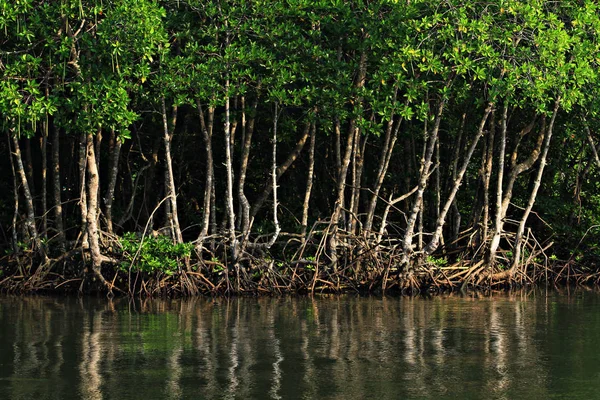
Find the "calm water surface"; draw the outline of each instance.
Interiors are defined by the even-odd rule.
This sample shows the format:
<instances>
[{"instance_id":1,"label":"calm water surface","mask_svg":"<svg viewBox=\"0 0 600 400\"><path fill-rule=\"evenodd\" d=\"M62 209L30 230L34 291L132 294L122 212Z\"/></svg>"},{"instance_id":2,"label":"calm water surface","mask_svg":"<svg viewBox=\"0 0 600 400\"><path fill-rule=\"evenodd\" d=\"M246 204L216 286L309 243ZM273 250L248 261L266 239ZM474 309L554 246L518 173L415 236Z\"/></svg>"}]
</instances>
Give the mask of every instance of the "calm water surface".
<instances>
[{"instance_id":1,"label":"calm water surface","mask_svg":"<svg viewBox=\"0 0 600 400\"><path fill-rule=\"evenodd\" d=\"M336 297L330 298L145 301L82 299L0 297L0 399L7 399L248 399L420 399L435 398L485 399L600 399L600 295L592 292L546 293L540 291L484 298L452 296L429 299Z\"/></svg>"}]
</instances>

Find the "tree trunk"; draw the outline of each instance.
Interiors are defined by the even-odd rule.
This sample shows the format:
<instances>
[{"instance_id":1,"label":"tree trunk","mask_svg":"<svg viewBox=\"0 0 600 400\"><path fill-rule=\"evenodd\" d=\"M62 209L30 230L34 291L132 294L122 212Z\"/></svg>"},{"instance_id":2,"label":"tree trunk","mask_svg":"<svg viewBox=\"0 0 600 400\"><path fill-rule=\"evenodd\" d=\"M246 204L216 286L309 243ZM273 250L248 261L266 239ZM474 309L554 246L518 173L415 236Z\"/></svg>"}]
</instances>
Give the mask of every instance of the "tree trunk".
<instances>
[{"instance_id":1,"label":"tree trunk","mask_svg":"<svg viewBox=\"0 0 600 400\"><path fill-rule=\"evenodd\" d=\"M455 198L469 164L471 158L478 143L484 132L484 128L493 106L490 102L484 111L484 115L481 120L478 131L466 154L459 172L454 182L447 200L436 222L435 230L431 239L425 249L425 254L431 254L438 248L444 225L446 216Z\"/></svg>"},{"instance_id":2,"label":"tree trunk","mask_svg":"<svg viewBox=\"0 0 600 400\"><path fill-rule=\"evenodd\" d=\"M523 242L523 235L525 230L525 226L529 215L535 202L540 185L546 163L547 154L549 149L555 120L560 104L560 96L555 102L554 110L546 133L540 159L540 163L529 200L519 224L514 245L514 256L511 268L510 270L512 275L519 264Z\"/></svg>"},{"instance_id":3,"label":"tree trunk","mask_svg":"<svg viewBox=\"0 0 600 400\"><path fill-rule=\"evenodd\" d=\"M13 195L14 203L12 223L11 225L12 231L12 242L13 252L16 256L20 251L19 246L17 222L19 215L19 186L15 166L15 162L12 155L14 154L12 150L11 137L11 131L7 136L7 143L10 154L9 155L10 162L12 175L13 179Z\"/></svg>"},{"instance_id":4,"label":"tree trunk","mask_svg":"<svg viewBox=\"0 0 600 400\"><path fill-rule=\"evenodd\" d=\"M281 230L278 219L278 215L277 178L277 132L279 115L278 102L275 102L274 109L273 129L272 148L272 165L271 172L273 192L273 220L275 227L275 231L273 235L267 244L267 248L271 248L275 242Z\"/></svg>"},{"instance_id":5,"label":"tree trunk","mask_svg":"<svg viewBox=\"0 0 600 400\"><path fill-rule=\"evenodd\" d=\"M178 217L176 193L171 154L171 149L172 141L176 125L178 109L176 105L173 104L171 130L169 130L167 116L166 106L164 96L161 100L164 137L166 172L166 181L165 183L167 191L166 196L169 196L170 213L167 213L168 222L171 228L171 237L175 243L183 243Z\"/></svg>"},{"instance_id":6,"label":"tree trunk","mask_svg":"<svg viewBox=\"0 0 600 400\"><path fill-rule=\"evenodd\" d=\"M383 148L381 153L380 160L375 183L368 207L366 221L364 227L364 231L366 235L370 235L372 229L376 206L379 197L379 193L383 184L389 165L398 135L403 120L401 117L397 122L395 128L393 128L394 122L394 112L390 116L390 120L387 125Z\"/></svg>"},{"instance_id":7,"label":"tree trunk","mask_svg":"<svg viewBox=\"0 0 600 400\"><path fill-rule=\"evenodd\" d=\"M28 178L24 166L18 139L13 128L11 134L13 140L14 150L14 154L16 162L16 169L17 173L20 178L25 200L26 212L26 224L28 232L33 242L36 251L38 251L44 260L44 264L47 261L47 257L39 236L35 221L35 212L32 195L30 190Z\"/></svg>"},{"instance_id":8,"label":"tree trunk","mask_svg":"<svg viewBox=\"0 0 600 400\"><path fill-rule=\"evenodd\" d=\"M88 243L91 255L91 270L87 271L96 277L106 286L108 286L101 273L102 261L102 256L99 243L98 219L97 215L98 207L99 178L98 174L97 163L94 147L94 136L91 132L86 135L87 171L87 194L88 194L86 219L87 225L87 233Z\"/></svg>"},{"instance_id":9,"label":"tree trunk","mask_svg":"<svg viewBox=\"0 0 600 400\"><path fill-rule=\"evenodd\" d=\"M302 137L297 142L295 147L289 155L285 162L282 163L277 169L277 181L281 178L289 168L295 161L303 149L310 133L310 122L306 122ZM273 188L273 182L269 181L261 194L251 207L250 214L251 221L256 215L270 194Z\"/></svg>"},{"instance_id":10,"label":"tree trunk","mask_svg":"<svg viewBox=\"0 0 600 400\"><path fill-rule=\"evenodd\" d=\"M487 151L485 156L486 162L484 171L483 190L484 190L483 197L483 217L481 233L481 241L486 241L488 237L489 219L490 211L489 190L493 165L494 145L495 139L496 123L495 112L493 109L491 115L490 128L488 134Z\"/></svg>"},{"instance_id":11,"label":"tree trunk","mask_svg":"<svg viewBox=\"0 0 600 400\"><path fill-rule=\"evenodd\" d=\"M250 108L251 115L246 128L246 125L244 120L242 126L244 133L240 168L238 184L238 198L240 210L240 217L239 226L242 233L243 242L245 242L250 230L250 205L248 199L246 198L244 190L248 165L250 152L256 117L256 112L258 105L258 92ZM243 118L245 121L245 112Z\"/></svg>"},{"instance_id":12,"label":"tree trunk","mask_svg":"<svg viewBox=\"0 0 600 400\"><path fill-rule=\"evenodd\" d=\"M490 265L494 263L497 249L499 245L503 226L502 221L503 217L502 213L503 183L505 158L507 126L508 110L508 101L506 101L503 110L501 125L501 131L499 155L496 199L494 226L494 233L488 254L488 264Z\"/></svg>"},{"instance_id":13,"label":"tree trunk","mask_svg":"<svg viewBox=\"0 0 600 400\"><path fill-rule=\"evenodd\" d=\"M110 156L109 179L108 186L104 200L105 204L105 210L107 226L107 231L112 234L113 230L112 209L116 184L119 168L119 158L122 145L121 139L116 136L114 129L111 130L110 145Z\"/></svg>"},{"instance_id":14,"label":"tree trunk","mask_svg":"<svg viewBox=\"0 0 600 400\"><path fill-rule=\"evenodd\" d=\"M536 142L535 148L526 160L521 163L517 164L518 147L522 138L533 129L536 119L534 118L532 122L519 133L517 144L511 155L510 163L511 167L506 188L503 192L503 196L500 208L496 210L496 214L495 232L490 247L490 261L493 262L499 245L506 215L512 196L512 190L517 177L522 173L531 168L539 156L546 131L545 117L542 117L542 126ZM505 147L506 135L506 118L503 117L503 135L502 140L504 143L500 145ZM503 163L498 168L503 167ZM499 181L499 184L503 183Z\"/></svg>"},{"instance_id":15,"label":"tree trunk","mask_svg":"<svg viewBox=\"0 0 600 400\"><path fill-rule=\"evenodd\" d=\"M412 242L417 219L422 206L424 192L428 182L430 169L435 146L437 139L440 125L445 104L445 99L440 99L435 116L434 125L430 134L426 141L427 145L422 158L416 198L415 198L412 209L409 216L403 240L403 258L401 264L407 265L413 252L413 246Z\"/></svg>"},{"instance_id":16,"label":"tree trunk","mask_svg":"<svg viewBox=\"0 0 600 400\"><path fill-rule=\"evenodd\" d=\"M215 108L210 105L207 111L207 117L208 121L206 121L204 111L199 100L196 101L197 108L199 115L200 123L204 141L206 154L206 170L204 195L203 214L203 219L202 228L197 240L197 250L200 250L201 246L209 231L211 211L211 199L213 188L214 167L213 162L212 143L212 139L214 115Z\"/></svg>"},{"instance_id":17,"label":"tree trunk","mask_svg":"<svg viewBox=\"0 0 600 400\"><path fill-rule=\"evenodd\" d=\"M306 188L303 205L303 211L301 225L301 230L302 240L304 241L306 238L310 200L314 177L314 156L315 152L316 132L316 123L314 120L311 125L311 132L309 156L309 163L307 181Z\"/></svg>"},{"instance_id":18,"label":"tree trunk","mask_svg":"<svg viewBox=\"0 0 600 400\"><path fill-rule=\"evenodd\" d=\"M41 203L42 207L41 213L42 215L42 230L41 235L45 240L48 237L47 232L48 231L47 214L48 209L47 204L47 144L49 124L47 116L46 119L43 123L42 131L42 135L40 139L40 147L41 157L42 167L41 165L42 173Z\"/></svg>"},{"instance_id":19,"label":"tree trunk","mask_svg":"<svg viewBox=\"0 0 600 400\"><path fill-rule=\"evenodd\" d=\"M84 133L80 135L79 152L79 190L80 188L79 197L80 213L81 223L82 245L86 249L88 245L88 234L87 219L88 213L86 175L86 169L88 161L87 148L87 134Z\"/></svg>"},{"instance_id":20,"label":"tree trunk","mask_svg":"<svg viewBox=\"0 0 600 400\"><path fill-rule=\"evenodd\" d=\"M230 101L229 95L227 95L225 107L225 122L224 126L225 140L225 161L227 178L226 185L226 205L228 225L228 233L232 255L232 262L235 263L238 257L238 244L235 229L235 215L233 197L233 165L231 147ZM229 91L229 79L226 79L225 90L227 94Z\"/></svg>"},{"instance_id":21,"label":"tree trunk","mask_svg":"<svg viewBox=\"0 0 600 400\"><path fill-rule=\"evenodd\" d=\"M346 183L346 179L355 137L356 137L358 128L355 119L352 119L349 124L348 134L344 156L341 164L337 180L336 195L336 200L331 220L331 225L333 230L330 234L329 245L331 262L335 270L337 270L337 248L338 244L337 239L337 232L340 215L344 205L344 195ZM359 89L363 88L366 80L367 66L367 55L364 48L361 52L358 71L356 79L354 83L355 88ZM357 108L362 102L362 98L358 98L355 102Z\"/></svg>"}]
</instances>

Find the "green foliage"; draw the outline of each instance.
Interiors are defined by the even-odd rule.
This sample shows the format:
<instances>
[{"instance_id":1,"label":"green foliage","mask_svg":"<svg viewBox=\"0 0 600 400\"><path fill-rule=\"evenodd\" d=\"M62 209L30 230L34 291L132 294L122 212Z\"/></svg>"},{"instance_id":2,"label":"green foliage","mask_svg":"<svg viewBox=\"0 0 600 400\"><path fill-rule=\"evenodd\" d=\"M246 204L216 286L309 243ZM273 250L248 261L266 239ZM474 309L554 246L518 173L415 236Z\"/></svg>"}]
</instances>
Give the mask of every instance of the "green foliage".
<instances>
[{"instance_id":1,"label":"green foliage","mask_svg":"<svg viewBox=\"0 0 600 400\"><path fill-rule=\"evenodd\" d=\"M174 244L170 238L162 235L145 237L143 241L135 232L128 232L121 237L120 241L125 261L121 263L120 268L124 271L137 271L149 273L155 273L160 272L171 275L177 272L179 268L179 259L189 257L194 247L192 243L186 243Z\"/></svg>"},{"instance_id":2,"label":"green foliage","mask_svg":"<svg viewBox=\"0 0 600 400\"><path fill-rule=\"evenodd\" d=\"M445 258L439 258L431 256L427 256L426 261L427 264L433 266L437 268L439 268L447 266L448 262L449 261Z\"/></svg>"}]
</instances>

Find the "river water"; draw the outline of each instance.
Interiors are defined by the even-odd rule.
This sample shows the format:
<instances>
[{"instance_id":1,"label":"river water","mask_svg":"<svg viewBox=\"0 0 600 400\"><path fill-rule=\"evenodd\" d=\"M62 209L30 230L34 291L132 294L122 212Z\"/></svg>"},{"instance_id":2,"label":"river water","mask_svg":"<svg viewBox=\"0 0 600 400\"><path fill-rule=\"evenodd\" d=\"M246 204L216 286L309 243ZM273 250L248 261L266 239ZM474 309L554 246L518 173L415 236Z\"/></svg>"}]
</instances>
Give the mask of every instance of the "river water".
<instances>
[{"instance_id":1,"label":"river water","mask_svg":"<svg viewBox=\"0 0 600 400\"><path fill-rule=\"evenodd\" d=\"M0 399L9 399L245 399L431 399L448 398L473 399L600 399L600 294L591 291L553 292L535 291L488 297L464 296L443 296L431 298L385 298L329 297L302 298L155 300L143 301L34 297L0 297Z\"/></svg>"}]
</instances>

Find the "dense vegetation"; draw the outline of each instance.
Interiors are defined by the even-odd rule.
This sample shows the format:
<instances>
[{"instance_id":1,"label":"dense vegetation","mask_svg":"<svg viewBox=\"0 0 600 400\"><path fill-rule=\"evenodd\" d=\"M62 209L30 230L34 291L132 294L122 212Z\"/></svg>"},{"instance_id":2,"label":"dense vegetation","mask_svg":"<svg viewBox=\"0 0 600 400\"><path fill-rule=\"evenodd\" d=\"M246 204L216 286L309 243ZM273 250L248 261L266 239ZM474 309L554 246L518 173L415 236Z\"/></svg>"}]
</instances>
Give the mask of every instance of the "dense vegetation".
<instances>
[{"instance_id":1,"label":"dense vegetation","mask_svg":"<svg viewBox=\"0 0 600 400\"><path fill-rule=\"evenodd\" d=\"M0 144L0 232L2 286L14 289L91 288L132 293L265 292L354 289L359 290L488 286L544 280L598 281L598 230L600 205L598 135L600 40L600 0L398 1L304 1L0 0L0 121L5 139Z\"/></svg>"}]
</instances>

